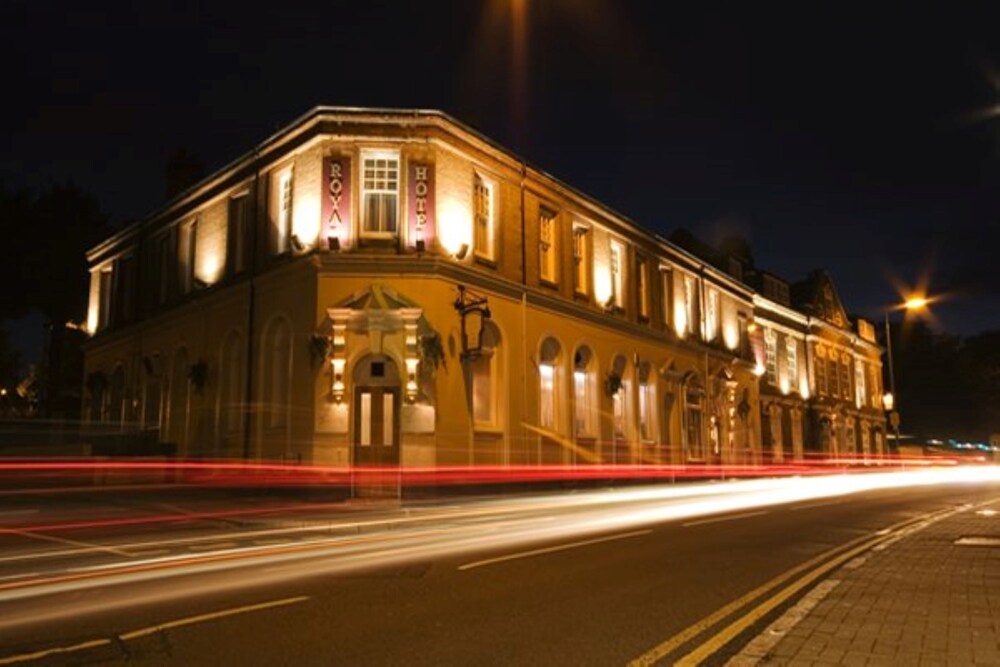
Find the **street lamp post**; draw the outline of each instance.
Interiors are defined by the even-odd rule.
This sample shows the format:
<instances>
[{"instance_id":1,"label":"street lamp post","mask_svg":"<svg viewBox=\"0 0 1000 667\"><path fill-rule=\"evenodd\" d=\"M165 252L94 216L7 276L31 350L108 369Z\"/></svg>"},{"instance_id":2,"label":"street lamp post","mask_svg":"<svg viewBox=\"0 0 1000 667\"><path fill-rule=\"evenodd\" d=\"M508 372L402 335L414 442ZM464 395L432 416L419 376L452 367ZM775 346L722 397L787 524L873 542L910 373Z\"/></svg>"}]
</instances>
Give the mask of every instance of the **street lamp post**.
<instances>
[{"instance_id":1,"label":"street lamp post","mask_svg":"<svg viewBox=\"0 0 1000 667\"><path fill-rule=\"evenodd\" d=\"M889 414L889 421L894 433L894 440L898 455L900 442L900 432L899 428L900 420L898 408L898 400L895 386L893 356L889 315L890 309L886 309L884 314L885 318L885 329L887 357L890 385L890 391L883 396L883 407ZM930 303L929 299L923 296L912 296L899 306L892 309L913 312L921 311Z\"/></svg>"}]
</instances>

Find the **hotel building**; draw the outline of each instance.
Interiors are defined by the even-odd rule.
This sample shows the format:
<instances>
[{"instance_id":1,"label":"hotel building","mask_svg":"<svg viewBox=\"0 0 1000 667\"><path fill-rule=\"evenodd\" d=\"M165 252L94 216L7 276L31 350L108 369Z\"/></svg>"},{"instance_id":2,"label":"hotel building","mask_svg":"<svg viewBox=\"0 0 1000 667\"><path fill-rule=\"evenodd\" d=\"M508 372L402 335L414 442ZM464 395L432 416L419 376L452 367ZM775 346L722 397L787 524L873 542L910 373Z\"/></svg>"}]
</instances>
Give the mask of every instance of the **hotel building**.
<instances>
[{"instance_id":1,"label":"hotel building","mask_svg":"<svg viewBox=\"0 0 1000 667\"><path fill-rule=\"evenodd\" d=\"M110 237L88 253L91 275L84 409L92 421L141 427L148 442L167 443L179 456L286 460L335 465L492 465L668 463L750 464L816 452L878 451L884 426L876 408L881 363L872 337L853 333L830 283L821 281L810 312L656 235L530 164L447 115L436 111L318 108L311 111L151 215Z\"/></svg>"}]
</instances>

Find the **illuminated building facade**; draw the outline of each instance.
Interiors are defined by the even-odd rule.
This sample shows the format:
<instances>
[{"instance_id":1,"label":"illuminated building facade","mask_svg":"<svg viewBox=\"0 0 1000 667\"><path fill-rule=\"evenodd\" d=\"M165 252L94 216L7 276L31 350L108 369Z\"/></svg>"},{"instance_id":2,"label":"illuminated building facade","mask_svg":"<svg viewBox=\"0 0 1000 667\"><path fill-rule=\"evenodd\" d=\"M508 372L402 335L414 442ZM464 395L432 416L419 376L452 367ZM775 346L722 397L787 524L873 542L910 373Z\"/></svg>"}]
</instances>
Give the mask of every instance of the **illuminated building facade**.
<instances>
[{"instance_id":1,"label":"illuminated building facade","mask_svg":"<svg viewBox=\"0 0 1000 667\"><path fill-rule=\"evenodd\" d=\"M91 292L85 365L87 414L92 421L138 425L183 456L292 460L328 464L447 465L564 463L753 463L760 460L761 438L758 363L752 338L757 297L749 285L642 228L440 112L316 108L156 212L90 250Z\"/></svg>"}]
</instances>

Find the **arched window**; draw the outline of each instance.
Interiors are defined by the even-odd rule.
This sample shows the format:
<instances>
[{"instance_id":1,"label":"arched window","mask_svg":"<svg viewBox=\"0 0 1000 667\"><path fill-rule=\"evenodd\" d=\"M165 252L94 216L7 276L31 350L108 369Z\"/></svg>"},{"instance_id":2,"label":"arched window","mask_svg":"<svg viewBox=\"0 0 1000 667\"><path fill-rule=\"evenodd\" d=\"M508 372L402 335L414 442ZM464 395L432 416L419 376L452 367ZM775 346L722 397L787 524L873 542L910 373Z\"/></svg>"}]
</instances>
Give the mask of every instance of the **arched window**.
<instances>
[{"instance_id":1,"label":"arched window","mask_svg":"<svg viewBox=\"0 0 1000 667\"><path fill-rule=\"evenodd\" d=\"M266 412L266 424L268 428L278 429L286 427L288 423L289 395L291 364L291 333L287 320L283 319L273 321L266 331L263 344L264 364L264 405Z\"/></svg>"},{"instance_id":2,"label":"arched window","mask_svg":"<svg viewBox=\"0 0 1000 667\"><path fill-rule=\"evenodd\" d=\"M483 352L469 362L472 385L472 396L473 418L476 426L486 428L498 426L499 421L498 398L498 380L500 349L500 332L494 323L488 321L484 326L481 339Z\"/></svg>"},{"instance_id":3,"label":"arched window","mask_svg":"<svg viewBox=\"0 0 1000 667\"><path fill-rule=\"evenodd\" d=\"M582 346L574 352L573 384L574 406L574 432L576 436L592 437L597 435L598 413L596 379L596 370L597 364L593 353L588 346Z\"/></svg>"},{"instance_id":4,"label":"arched window","mask_svg":"<svg viewBox=\"0 0 1000 667\"><path fill-rule=\"evenodd\" d=\"M647 442L659 441L657 404L656 378L650 362L642 362L638 367L639 405L639 432L641 440Z\"/></svg>"},{"instance_id":5,"label":"arched window","mask_svg":"<svg viewBox=\"0 0 1000 667\"><path fill-rule=\"evenodd\" d=\"M614 359L611 370L612 375L620 380L618 390L612 395L613 407L613 433L616 440L624 440L628 438L628 426L632 412L632 380L629 371L628 362L624 355L619 354Z\"/></svg>"},{"instance_id":6,"label":"arched window","mask_svg":"<svg viewBox=\"0 0 1000 667\"><path fill-rule=\"evenodd\" d=\"M243 366L245 362L243 355L241 335L233 330L226 338L221 349L220 358L221 362L220 377L220 423L223 434L231 434L238 433L242 428L242 422L241 415Z\"/></svg>"},{"instance_id":7,"label":"arched window","mask_svg":"<svg viewBox=\"0 0 1000 667\"><path fill-rule=\"evenodd\" d=\"M546 429L556 430L557 418L557 399L560 380L559 366L561 361L561 347L558 341L551 337L547 337L542 343L539 356L539 426Z\"/></svg>"},{"instance_id":8,"label":"arched window","mask_svg":"<svg viewBox=\"0 0 1000 667\"><path fill-rule=\"evenodd\" d=\"M690 378L684 389L684 431L687 456L688 460L705 460L703 433L703 410L704 390L697 378Z\"/></svg>"}]
</instances>

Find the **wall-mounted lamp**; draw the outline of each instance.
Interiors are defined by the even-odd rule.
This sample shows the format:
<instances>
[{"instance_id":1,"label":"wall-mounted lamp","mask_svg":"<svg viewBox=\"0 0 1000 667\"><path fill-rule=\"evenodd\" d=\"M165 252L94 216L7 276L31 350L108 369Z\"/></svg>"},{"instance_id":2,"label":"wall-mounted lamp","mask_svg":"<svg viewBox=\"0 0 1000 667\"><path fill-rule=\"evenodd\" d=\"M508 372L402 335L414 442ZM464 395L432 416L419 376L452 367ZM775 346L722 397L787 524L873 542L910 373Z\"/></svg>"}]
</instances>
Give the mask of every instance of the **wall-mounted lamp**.
<instances>
[{"instance_id":1,"label":"wall-mounted lamp","mask_svg":"<svg viewBox=\"0 0 1000 667\"><path fill-rule=\"evenodd\" d=\"M293 248L296 252L301 252L306 249L305 245L297 235L293 234L291 237L291 244Z\"/></svg>"},{"instance_id":2,"label":"wall-mounted lamp","mask_svg":"<svg viewBox=\"0 0 1000 667\"><path fill-rule=\"evenodd\" d=\"M341 358L335 358L331 360L332 379L331 388L331 394L334 402L339 404L343 401L345 389L344 378L345 359Z\"/></svg>"},{"instance_id":3,"label":"wall-mounted lamp","mask_svg":"<svg viewBox=\"0 0 1000 667\"><path fill-rule=\"evenodd\" d=\"M340 239L338 236L329 236L327 239L328 245L328 249L333 252L339 252L341 248Z\"/></svg>"},{"instance_id":4,"label":"wall-mounted lamp","mask_svg":"<svg viewBox=\"0 0 1000 667\"><path fill-rule=\"evenodd\" d=\"M464 285L458 285L459 294L453 305L460 317L461 343L462 350L460 357L463 361L475 358L483 353L484 334L487 322L492 318L487 298L468 293ZM473 329L476 335L476 343L473 347L469 345L468 332L470 323L479 330ZM469 318L473 319L466 323Z\"/></svg>"},{"instance_id":5,"label":"wall-mounted lamp","mask_svg":"<svg viewBox=\"0 0 1000 667\"><path fill-rule=\"evenodd\" d=\"M209 285L207 282L198 277L194 277L193 282L195 288L200 289L206 289Z\"/></svg>"},{"instance_id":6,"label":"wall-mounted lamp","mask_svg":"<svg viewBox=\"0 0 1000 667\"><path fill-rule=\"evenodd\" d=\"M455 258L459 260L463 260L466 256L469 250L469 246L467 243L463 243L455 254Z\"/></svg>"}]
</instances>

